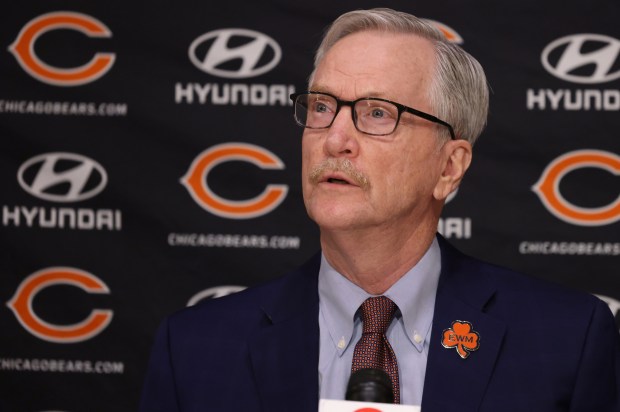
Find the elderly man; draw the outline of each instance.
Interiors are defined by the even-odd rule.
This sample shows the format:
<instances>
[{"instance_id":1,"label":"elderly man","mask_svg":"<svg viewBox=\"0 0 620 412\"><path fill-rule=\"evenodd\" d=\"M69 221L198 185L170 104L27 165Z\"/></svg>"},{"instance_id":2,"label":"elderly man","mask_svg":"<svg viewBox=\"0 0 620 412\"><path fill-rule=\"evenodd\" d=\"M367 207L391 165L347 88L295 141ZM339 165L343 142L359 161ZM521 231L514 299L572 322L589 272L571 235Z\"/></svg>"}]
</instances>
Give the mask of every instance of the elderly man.
<instances>
[{"instance_id":1,"label":"elderly man","mask_svg":"<svg viewBox=\"0 0 620 412\"><path fill-rule=\"evenodd\" d=\"M320 226L321 254L291 274L258 287L181 311L166 320L158 333L143 394L141 411L316 411L319 398L343 399L351 372L368 367L386 370L392 385L396 403L421 405L424 412L471 411L619 411L620 345L614 321L607 307L594 297L565 290L462 255L435 233L445 198L457 188L470 163L473 143L485 125L488 101L487 83L479 63L457 46L448 43L437 30L413 16L386 9L348 12L334 22L319 48L308 92L293 95L296 122L303 127L303 194L308 214Z\"/></svg>"}]
</instances>

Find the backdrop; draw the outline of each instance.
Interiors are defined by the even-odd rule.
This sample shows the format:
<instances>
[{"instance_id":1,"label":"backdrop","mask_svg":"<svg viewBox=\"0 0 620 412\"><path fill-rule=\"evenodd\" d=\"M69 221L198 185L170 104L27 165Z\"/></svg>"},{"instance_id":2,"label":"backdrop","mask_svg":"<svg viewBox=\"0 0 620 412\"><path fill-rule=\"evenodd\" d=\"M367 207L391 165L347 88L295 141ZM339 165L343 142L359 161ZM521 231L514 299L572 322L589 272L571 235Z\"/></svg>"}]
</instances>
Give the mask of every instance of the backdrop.
<instances>
[{"instance_id":1,"label":"backdrop","mask_svg":"<svg viewBox=\"0 0 620 412\"><path fill-rule=\"evenodd\" d=\"M68 1L22 1L4 9L0 17L0 399L6 411L135 411L155 328L165 315L203 299L214 298L276 277L305 261L318 250L318 232L305 213L300 192L300 139L303 130L294 124L288 94L305 89L315 49L326 26L342 11L387 5L429 19L478 59L486 69L492 91L489 125L474 150L474 163L461 187L446 206L439 230L461 250L484 259L601 296L617 315L620 301L620 143L620 4L617 0L429 1L423 2L358 0L291 2L283 0L183 1Z\"/></svg>"}]
</instances>

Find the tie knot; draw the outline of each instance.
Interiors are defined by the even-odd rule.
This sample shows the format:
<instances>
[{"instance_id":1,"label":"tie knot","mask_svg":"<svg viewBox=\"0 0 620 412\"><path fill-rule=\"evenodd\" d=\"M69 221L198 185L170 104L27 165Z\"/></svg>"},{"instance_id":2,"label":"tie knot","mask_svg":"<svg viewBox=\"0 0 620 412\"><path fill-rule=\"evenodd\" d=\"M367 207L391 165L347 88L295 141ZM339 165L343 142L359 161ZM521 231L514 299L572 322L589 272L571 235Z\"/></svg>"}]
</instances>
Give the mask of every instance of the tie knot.
<instances>
[{"instance_id":1,"label":"tie knot","mask_svg":"<svg viewBox=\"0 0 620 412\"><path fill-rule=\"evenodd\" d=\"M369 297L361 306L363 325L363 333L378 333L385 334L386 331L391 322L397 307L395 303L385 296Z\"/></svg>"}]
</instances>

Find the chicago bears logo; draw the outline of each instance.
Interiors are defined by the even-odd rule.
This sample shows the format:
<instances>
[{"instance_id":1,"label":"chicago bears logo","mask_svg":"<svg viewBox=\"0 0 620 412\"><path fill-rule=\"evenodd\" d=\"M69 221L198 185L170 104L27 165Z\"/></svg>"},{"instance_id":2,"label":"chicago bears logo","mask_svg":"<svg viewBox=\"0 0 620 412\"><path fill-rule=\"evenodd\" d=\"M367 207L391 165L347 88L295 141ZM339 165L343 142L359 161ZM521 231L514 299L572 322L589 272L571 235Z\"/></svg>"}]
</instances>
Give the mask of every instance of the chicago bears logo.
<instances>
[{"instance_id":1,"label":"chicago bears logo","mask_svg":"<svg viewBox=\"0 0 620 412\"><path fill-rule=\"evenodd\" d=\"M108 38L112 36L111 32L103 23L92 17L84 14L65 11L59 11L41 15L29 21L22 29L13 44L9 47L9 51L13 54L22 68L33 77L42 82L56 86L74 86L83 85L97 80L109 71L115 60L115 53L96 53L90 61L79 67L67 68L61 68L53 66L40 59L35 50L35 43L42 35L53 30L66 29L78 31L90 37L99 38Z\"/></svg>"},{"instance_id":2,"label":"chicago bears logo","mask_svg":"<svg viewBox=\"0 0 620 412\"><path fill-rule=\"evenodd\" d=\"M263 169L285 169L284 163L274 154L261 147L243 143L228 143L214 146L204 151L194 160L187 173L181 180L182 184L186 187L193 199L208 212L221 217L233 219L247 219L262 216L274 210L285 198L288 192L288 185L269 184L262 193L253 198L240 201L231 200L220 197L211 190L207 182L207 176L213 168L222 163L232 161L242 161L251 163Z\"/></svg>"},{"instance_id":3,"label":"chicago bears logo","mask_svg":"<svg viewBox=\"0 0 620 412\"><path fill-rule=\"evenodd\" d=\"M106 294L110 292L107 286L97 277L87 272L78 269L66 267L52 267L35 272L22 281L13 297L7 304L23 327L30 333L43 340L58 343L75 343L90 339L102 332L110 324L113 314L112 310L93 309L89 316L81 322L68 325L57 325L44 321L34 310L32 304L37 294L48 287L56 285L68 285L77 287L89 293Z\"/></svg>"},{"instance_id":4,"label":"chicago bears logo","mask_svg":"<svg viewBox=\"0 0 620 412\"><path fill-rule=\"evenodd\" d=\"M461 36L457 31L445 24L434 20L428 19L423 19L427 22L434 26L441 31L448 41L452 43L458 44L462 44L465 42Z\"/></svg>"},{"instance_id":5,"label":"chicago bears logo","mask_svg":"<svg viewBox=\"0 0 620 412\"><path fill-rule=\"evenodd\" d=\"M539 180L532 188L544 205L553 215L566 222L577 225L586 226L598 226L610 224L620 220L620 193L616 200L607 205L591 208L580 207L571 203L564 198L560 191L560 182L569 172L586 167L601 168L617 176L620 175L620 156L610 152L588 149L569 152L553 160L545 169Z\"/></svg>"}]
</instances>

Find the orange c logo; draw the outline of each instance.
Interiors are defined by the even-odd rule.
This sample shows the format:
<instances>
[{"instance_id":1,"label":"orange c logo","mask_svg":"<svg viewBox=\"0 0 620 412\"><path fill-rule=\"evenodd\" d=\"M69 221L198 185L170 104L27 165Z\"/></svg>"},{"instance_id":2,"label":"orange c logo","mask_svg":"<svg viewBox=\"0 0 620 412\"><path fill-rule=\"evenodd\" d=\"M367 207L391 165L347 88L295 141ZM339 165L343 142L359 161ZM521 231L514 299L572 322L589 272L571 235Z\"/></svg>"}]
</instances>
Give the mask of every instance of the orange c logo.
<instances>
[{"instance_id":1,"label":"orange c logo","mask_svg":"<svg viewBox=\"0 0 620 412\"><path fill-rule=\"evenodd\" d=\"M262 193L251 199L240 201L229 200L218 196L210 189L207 183L207 177L210 171L219 164L230 161L243 161L251 163L263 169L285 169L284 163L277 156L263 148L254 145L241 143L228 143L214 146L201 153L193 162L185 176L181 179L181 183L185 186L194 200L207 211L221 217L233 219L247 219L262 216L274 210L286 197L288 190L288 186L284 185L269 184Z\"/></svg>"},{"instance_id":2,"label":"orange c logo","mask_svg":"<svg viewBox=\"0 0 620 412\"><path fill-rule=\"evenodd\" d=\"M620 156L610 152L595 150L577 150L563 155L555 159L547 166L539 180L532 189L539 197L547 209L558 218L572 224L586 226L598 226L610 224L620 220L620 196L614 201L608 205L594 208L586 208L573 205L562 196L559 189L561 179L568 173L577 169L588 167L601 168L615 175L620 175Z\"/></svg>"},{"instance_id":3,"label":"orange c logo","mask_svg":"<svg viewBox=\"0 0 620 412\"><path fill-rule=\"evenodd\" d=\"M464 40L457 31L443 23L430 19L423 19L427 22L439 29L449 42L457 44L463 44Z\"/></svg>"},{"instance_id":4,"label":"orange c logo","mask_svg":"<svg viewBox=\"0 0 620 412\"><path fill-rule=\"evenodd\" d=\"M51 267L34 273L23 280L12 299L7 304L23 327L29 332L40 339L57 343L74 343L87 340L95 336L105 329L111 321L113 314L112 310L103 310L97 309L92 311L88 318L78 323L70 325L56 325L48 323L37 316L32 307L32 303L36 295L46 287L62 284L78 287L90 293L109 293L108 287L99 279L90 273L73 268L63 267Z\"/></svg>"},{"instance_id":5,"label":"orange c logo","mask_svg":"<svg viewBox=\"0 0 620 412\"><path fill-rule=\"evenodd\" d=\"M14 55L22 68L32 76L42 82L57 86L75 86L93 82L105 74L112 67L116 56L112 53L96 53L90 62L78 67L68 69L51 66L40 60L35 53L34 46L38 38L47 32L60 29L69 29L81 32L90 37L108 38L112 36L111 32L103 23L88 15L72 12L63 11L44 14L33 19L24 26L13 44L9 47L9 51Z\"/></svg>"}]
</instances>

